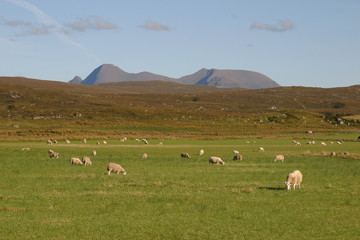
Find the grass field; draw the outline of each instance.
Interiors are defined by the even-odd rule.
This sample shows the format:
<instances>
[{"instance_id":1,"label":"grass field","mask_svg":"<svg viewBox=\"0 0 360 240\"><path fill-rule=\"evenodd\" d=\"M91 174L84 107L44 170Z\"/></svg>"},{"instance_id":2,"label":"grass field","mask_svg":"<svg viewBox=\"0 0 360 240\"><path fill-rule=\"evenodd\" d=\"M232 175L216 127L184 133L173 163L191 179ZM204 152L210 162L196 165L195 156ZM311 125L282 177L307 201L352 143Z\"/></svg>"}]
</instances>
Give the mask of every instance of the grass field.
<instances>
[{"instance_id":1,"label":"grass field","mask_svg":"<svg viewBox=\"0 0 360 240\"><path fill-rule=\"evenodd\" d=\"M301 140L302 146L291 145L291 139L233 139L208 141L204 140L149 140L150 144L146 145L130 140L124 143L117 140L108 140L108 144L96 145L96 139L84 144L77 142L49 146L44 142L0 142L0 239L209 239L360 239L360 204L359 200L360 186L360 142L346 141L342 144L335 144L339 136L326 136L328 146L321 146L318 139L315 145L305 145L306 140ZM302 187L293 191L286 191L284 183L287 174L298 168L304 175ZM74 166L69 163L70 156L90 156L93 149L97 151L97 156L92 157L92 166ZM127 175L105 175L107 162L120 163L127 171ZM208 165L207 158L212 155L219 156L225 161L226 165ZM244 155L243 162L231 160L234 148ZM59 159L50 159L47 152L49 148L61 153ZM285 154L285 163L271 161L276 154ZM334 151L338 153L349 152L351 155L332 157L323 155ZM180 152L188 152L192 159L180 159ZM148 159L139 159L143 152L149 153ZM205 156L197 155L200 149L205 149ZM264 153L257 152L260 145L266 149ZM354 136L340 136L344 139L353 139ZM25 147L30 147L31 151L21 151ZM164 146L156 145L162 141Z\"/></svg>"}]
</instances>

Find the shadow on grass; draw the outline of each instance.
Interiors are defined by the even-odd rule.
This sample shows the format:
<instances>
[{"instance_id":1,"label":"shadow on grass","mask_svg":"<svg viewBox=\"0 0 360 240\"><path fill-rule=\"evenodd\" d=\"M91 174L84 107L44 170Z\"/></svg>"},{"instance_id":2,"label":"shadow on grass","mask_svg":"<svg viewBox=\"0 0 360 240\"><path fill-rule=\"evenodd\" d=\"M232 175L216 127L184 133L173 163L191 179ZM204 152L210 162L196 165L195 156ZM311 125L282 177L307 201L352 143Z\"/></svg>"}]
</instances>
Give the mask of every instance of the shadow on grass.
<instances>
[{"instance_id":1,"label":"shadow on grass","mask_svg":"<svg viewBox=\"0 0 360 240\"><path fill-rule=\"evenodd\" d=\"M280 191L285 190L287 189L283 187L258 187L258 189L263 190Z\"/></svg>"}]
</instances>

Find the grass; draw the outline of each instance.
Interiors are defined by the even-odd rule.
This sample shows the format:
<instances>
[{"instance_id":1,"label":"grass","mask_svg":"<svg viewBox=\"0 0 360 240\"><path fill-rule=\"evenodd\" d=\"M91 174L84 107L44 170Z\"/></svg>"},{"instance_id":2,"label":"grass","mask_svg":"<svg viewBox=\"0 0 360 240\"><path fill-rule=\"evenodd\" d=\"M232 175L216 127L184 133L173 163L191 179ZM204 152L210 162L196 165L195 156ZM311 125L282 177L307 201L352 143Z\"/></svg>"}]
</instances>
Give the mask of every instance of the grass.
<instances>
[{"instance_id":1,"label":"grass","mask_svg":"<svg viewBox=\"0 0 360 240\"><path fill-rule=\"evenodd\" d=\"M360 159L322 156L317 154L323 151L349 152L353 154L360 154L358 142L346 142L340 144L294 146L289 139L255 138L251 139L201 140L184 140L150 139L150 145L144 145L131 140L124 143L110 138L107 145L96 145L96 140L91 140L86 144L73 141L71 145L60 144L49 147L43 142L0 142L0 190L0 239L290 239L358 239L360 234L358 213L360 212L359 191ZM286 191L283 183L287 174L296 169L302 170L304 177L302 188L294 191ZM94 148L98 152L97 156L92 157L93 165L89 167L69 165L70 156L82 157L90 154ZM122 164L129 175L106 175L106 164L111 161ZM206 159L212 155L220 156L227 163L223 166L209 165ZM244 162L231 161L233 149L239 150L244 156ZM61 154L59 159L49 159L47 151L50 147ZM275 154L285 154L285 163L272 163ZM180 159L180 152L188 152L192 159ZM146 160L140 159L142 152L147 152L150 157ZM262 154L256 150L261 145L267 150ZM199 156L198 152L203 147L206 156ZM32 151L20 151L27 145ZM335 141L338 136L326 136ZM161 141L165 144L161 147L156 144ZM310 151L309 155L303 155L303 151Z\"/></svg>"}]
</instances>

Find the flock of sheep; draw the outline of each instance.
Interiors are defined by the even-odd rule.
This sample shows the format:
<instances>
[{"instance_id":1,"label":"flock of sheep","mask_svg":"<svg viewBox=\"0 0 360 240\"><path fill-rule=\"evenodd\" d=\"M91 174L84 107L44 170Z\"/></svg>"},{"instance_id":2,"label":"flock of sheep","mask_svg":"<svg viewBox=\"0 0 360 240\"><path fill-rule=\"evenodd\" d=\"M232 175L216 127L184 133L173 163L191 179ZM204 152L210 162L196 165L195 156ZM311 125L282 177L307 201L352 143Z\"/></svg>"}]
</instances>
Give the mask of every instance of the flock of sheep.
<instances>
[{"instance_id":1,"label":"flock of sheep","mask_svg":"<svg viewBox=\"0 0 360 240\"><path fill-rule=\"evenodd\" d=\"M302 174L299 170L295 170L287 175L285 183L287 190L295 189L297 185L300 189L300 186L303 178ZM106 168L107 170L107 174L111 174L111 172L126 175L126 171L120 164L114 163L109 163ZM71 157L70 162L72 164L78 165L91 166L92 163L90 157L85 156L81 158L75 157ZM219 157L215 156L211 156L208 160L209 164L223 165L226 163ZM237 150L233 150L234 155L233 160L243 160L243 155L238 152ZM54 151L50 149L48 152L50 158L59 158L59 153ZM276 162L284 162L285 158L284 155L276 155L273 161ZM182 158L192 158L188 153L181 153L180 156ZM57 140L48 140L46 144L51 145L57 143ZM146 139L139 140L138 138L134 140L138 142L142 142L145 144L149 144ZM140 159L147 159L149 154L143 153ZM261 152L265 152L265 148L259 146L258 151ZM200 156L204 155L205 152L202 148L199 152ZM301 145L301 143L297 141L292 141L292 144ZM310 141L305 144L315 144L315 141ZM326 146L326 142L320 142L320 145ZM23 148L22 150L26 151L30 151L30 148ZM83 139L81 143L87 143L87 139ZM92 153L93 157L97 154L95 150ZM123 141L122 142L127 140L127 138L123 138L119 140ZM69 144L71 142L68 140L64 141ZM342 144L342 141L338 141L337 144ZM108 144L104 139L103 144ZM158 145L162 145L162 142L158 144ZM101 144L98 141L97 144Z\"/></svg>"}]
</instances>

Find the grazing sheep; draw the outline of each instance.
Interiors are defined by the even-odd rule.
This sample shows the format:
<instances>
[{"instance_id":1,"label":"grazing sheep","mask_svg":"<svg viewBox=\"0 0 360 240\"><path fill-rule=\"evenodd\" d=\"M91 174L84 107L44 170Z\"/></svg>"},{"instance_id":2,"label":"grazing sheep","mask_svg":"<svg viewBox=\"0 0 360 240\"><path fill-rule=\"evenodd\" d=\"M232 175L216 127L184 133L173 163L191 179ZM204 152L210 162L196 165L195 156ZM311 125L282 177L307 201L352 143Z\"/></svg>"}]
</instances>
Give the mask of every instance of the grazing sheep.
<instances>
[{"instance_id":1,"label":"grazing sheep","mask_svg":"<svg viewBox=\"0 0 360 240\"><path fill-rule=\"evenodd\" d=\"M326 143L324 142L319 143L323 146L326 146Z\"/></svg>"},{"instance_id":2,"label":"grazing sheep","mask_svg":"<svg viewBox=\"0 0 360 240\"><path fill-rule=\"evenodd\" d=\"M278 162L279 161L284 162L284 155L277 155L274 160L274 162Z\"/></svg>"},{"instance_id":3,"label":"grazing sheep","mask_svg":"<svg viewBox=\"0 0 360 240\"><path fill-rule=\"evenodd\" d=\"M342 144L342 141L337 141L337 144Z\"/></svg>"},{"instance_id":4,"label":"grazing sheep","mask_svg":"<svg viewBox=\"0 0 360 240\"><path fill-rule=\"evenodd\" d=\"M106 142L104 139L103 144L107 144L107 140Z\"/></svg>"},{"instance_id":5,"label":"grazing sheep","mask_svg":"<svg viewBox=\"0 0 360 240\"><path fill-rule=\"evenodd\" d=\"M95 156L97 155L97 153L94 149L94 151L92 151L92 155Z\"/></svg>"},{"instance_id":6,"label":"grazing sheep","mask_svg":"<svg viewBox=\"0 0 360 240\"><path fill-rule=\"evenodd\" d=\"M298 170L296 170L291 173L289 173L286 179L285 184L287 186L287 190L291 190L292 186L295 191L295 186L298 185L300 189L300 185L302 181L303 176L301 172Z\"/></svg>"},{"instance_id":7,"label":"grazing sheep","mask_svg":"<svg viewBox=\"0 0 360 240\"><path fill-rule=\"evenodd\" d=\"M140 140L145 144L149 144L147 140L145 139Z\"/></svg>"},{"instance_id":8,"label":"grazing sheep","mask_svg":"<svg viewBox=\"0 0 360 240\"><path fill-rule=\"evenodd\" d=\"M65 140L66 143L69 144L72 142L69 140Z\"/></svg>"},{"instance_id":9,"label":"grazing sheep","mask_svg":"<svg viewBox=\"0 0 360 240\"><path fill-rule=\"evenodd\" d=\"M200 156L204 155L204 150L202 148L199 153Z\"/></svg>"},{"instance_id":10,"label":"grazing sheep","mask_svg":"<svg viewBox=\"0 0 360 240\"><path fill-rule=\"evenodd\" d=\"M22 151L30 151L30 148L28 147L24 147L26 148L22 148Z\"/></svg>"},{"instance_id":11,"label":"grazing sheep","mask_svg":"<svg viewBox=\"0 0 360 240\"><path fill-rule=\"evenodd\" d=\"M82 158L82 162L83 162L85 166L90 165L92 165L91 159L89 157L85 156Z\"/></svg>"},{"instance_id":12,"label":"grazing sheep","mask_svg":"<svg viewBox=\"0 0 360 240\"><path fill-rule=\"evenodd\" d=\"M331 151L330 156L335 157L337 155L336 152L332 152Z\"/></svg>"},{"instance_id":13,"label":"grazing sheep","mask_svg":"<svg viewBox=\"0 0 360 240\"><path fill-rule=\"evenodd\" d=\"M182 153L179 155L183 158L191 158L191 156L187 153Z\"/></svg>"},{"instance_id":14,"label":"grazing sheep","mask_svg":"<svg viewBox=\"0 0 360 240\"><path fill-rule=\"evenodd\" d=\"M59 153L57 152L52 151L54 152L50 152L50 158L59 158Z\"/></svg>"},{"instance_id":15,"label":"grazing sheep","mask_svg":"<svg viewBox=\"0 0 360 240\"><path fill-rule=\"evenodd\" d=\"M259 152L264 152L266 150L262 147L259 147L258 151L259 149Z\"/></svg>"},{"instance_id":16,"label":"grazing sheep","mask_svg":"<svg viewBox=\"0 0 360 240\"><path fill-rule=\"evenodd\" d=\"M49 154L54 152L54 150L50 149L48 151Z\"/></svg>"},{"instance_id":17,"label":"grazing sheep","mask_svg":"<svg viewBox=\"0 0 360 240\"><path fill-rule=\"evenodd\" d=\"M121 165L114 163L109 163L107 167L108 174L109 176L111 172L114 172L118 174L121 173L124 175L126 175L126 171L125 170Z\"/></svg>"},{"instance_id":18,"label":"grazing sheep","mask_svg":"<svg viewBox=\"0 0 360 240\"><path fill-rule=\"evenodd\" d=\"M86 143L85 144L87 143L87 139L84 138L82 141L82 143Z\"/></svg>"},{"instance_id":19,"label":"grazing sheep","mask_svg":"<svg viewBox=\"0 0 360 240\"><path fill-rule=\"evenodd\" d=\"M71 164L82 165L83 163L79 158L73 157L70 159Z\"/></svg>"},{"instance_id":20,"label":"grazing sheep","mask_svg":"<svg viewBox=\"0 0 360 240\"><path fill-rule=\"evenodd\" d=\"M52 145L54 143L49 139L48 138L47 143L48 145Z\"/></svg>"},{"instance_id":21,"label":"grazing sheep","mask_svg":"<svg viewBox=\"0 0 360 240\"><path fill-rule=\"evenodd\" d=\"M209 158L209 164L215 164L220 165L218 164L223 165L226 163L219 157L217 157L213 156Z\"/></svg>"},{"instance_id":22,"label":"grazing sheep","mask_svg":"<svg viewBox=\"0 0 360 240\"><path fill-rule=\"evenodd\" d=\"M238 153L239 154L236 154L233 158L233 160L238 160L242 161L243 160L243 156L242 155Z\"/></svg>"},{"instance_id":23,"label":"grazing sheep","mask_svg":"<svg viewBox=\"0 0 360 240\"><path fill-rule=\"evenodd\" d=\"M233 150L234 155L235 154L239 154L239 151L237 150Z\"/></svg>"},{"instance_id":24,"label":"grazing sheep","mask_svg":"<svg viewBox=\"0 0 360 240\"><path fill-rule=\"evenodd\" d=\"M147 153L143 153L141 157L141 159L147 159L148 155Z\"/></svg>"},{"instance_id":25,"label":"grazing sheep","mask_svg":"<svg viewBox=\"0 0 360 240\"><path fill-rule=\"evenodd\" d=\"M97 145L100 145L100 143L101 142L97 141Z\"/></svg>"},{"instance_id":26,"label":"grazing sheep","mask_svg":"<svg viewBox=\"0 0 360 240\"><path fill-rule=\"evenodd\" d=\"M140 139L135 139L136 142L141 142Z\"/></svg>"}]
</instances>

